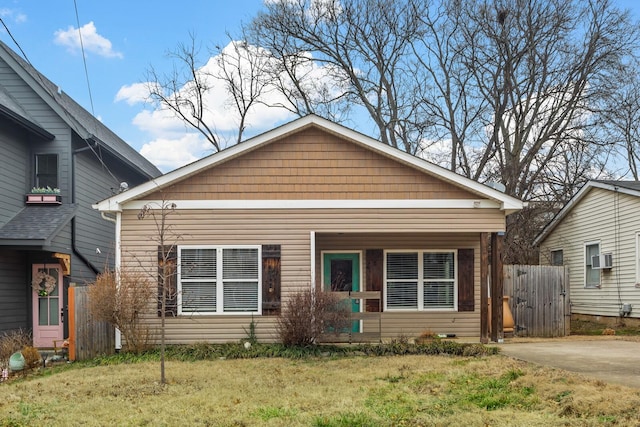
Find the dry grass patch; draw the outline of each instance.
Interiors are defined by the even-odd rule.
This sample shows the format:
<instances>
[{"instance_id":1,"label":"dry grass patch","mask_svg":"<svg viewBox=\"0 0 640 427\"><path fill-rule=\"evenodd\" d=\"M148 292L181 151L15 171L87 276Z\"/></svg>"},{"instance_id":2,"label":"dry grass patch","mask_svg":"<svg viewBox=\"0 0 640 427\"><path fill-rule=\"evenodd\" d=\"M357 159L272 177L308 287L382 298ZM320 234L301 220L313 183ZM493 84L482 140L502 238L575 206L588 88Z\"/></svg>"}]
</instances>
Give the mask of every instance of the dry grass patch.
<instances>
[{"instance_id":1,"label":"dry grass patch","mask_svg":"<svg viewBox=\"0 0 640 427\"><path fill-rule=\"evenodd\" d=\"M500 356L464 358L440 356L396 356L392 357L352 357L333 360L324 358L300 360L276 359L223 360L192 362L167 362L168 385L162 387L157 380L157 363L150 362L72 369L53 375L0 385L0 426L39 425L61 426L80 425L134 425L297 426L436 426L440 425L497 426L574 426L637 425L637 409L640 405L640 391L589 380L567 372L538 367Z\"/></svg>"}]
</instances>

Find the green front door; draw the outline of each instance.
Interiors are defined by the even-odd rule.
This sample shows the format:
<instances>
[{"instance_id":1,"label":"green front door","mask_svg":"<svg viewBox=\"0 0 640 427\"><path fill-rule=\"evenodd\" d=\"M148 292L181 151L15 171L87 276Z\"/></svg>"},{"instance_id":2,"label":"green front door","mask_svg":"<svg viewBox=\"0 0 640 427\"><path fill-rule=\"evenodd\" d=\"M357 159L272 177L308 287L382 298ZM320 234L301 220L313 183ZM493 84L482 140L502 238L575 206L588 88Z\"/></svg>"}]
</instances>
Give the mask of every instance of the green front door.
<instances>
[{"instance_id":1,"label":"green front door","mask_svg":"<svg viewBox=\"0 0 640 427\"><path fill-rule=\"evenodd\" d=\"M325 253L323 256L323 288L326 291L339 292L360 291L360 257L359 253ZM352 312L360 312L360 300L354 299L351 304ZM352 332L360 332L360 321L354 320L352 326Z\"/></svg>"}]
</instances>

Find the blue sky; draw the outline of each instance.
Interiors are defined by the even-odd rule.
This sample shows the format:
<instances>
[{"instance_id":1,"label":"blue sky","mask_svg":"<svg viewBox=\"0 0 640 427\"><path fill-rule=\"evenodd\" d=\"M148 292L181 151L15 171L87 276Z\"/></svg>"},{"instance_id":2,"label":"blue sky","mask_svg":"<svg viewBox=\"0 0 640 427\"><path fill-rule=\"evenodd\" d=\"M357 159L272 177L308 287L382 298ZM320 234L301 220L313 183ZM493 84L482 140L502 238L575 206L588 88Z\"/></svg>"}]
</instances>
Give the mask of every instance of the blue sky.
<instances>
[{"instance_id":1,"label":"blue sky","mask_svg":"<svg viewBox=\"0 0 640 427\"><path fill-rule=\"evenodd\" d=\"M78 21L73 0L40 1L26 0L0 1L0 15L31 63L41 72L86 109L92 111L90 99L93 99L93 111L100 120L137 150L154 140L158 136L133 123L134 119L146 107L140 103L130 105L125 99L117 100L117 95L122 88L144 81L145 73L151 65L160 70L167 69L170 63L166 56L167 51L174 50L180 42L189 42L189 33L193 33L206 44L227 44L226 31L235 32L242 21L248 21L262 7L262 0L236 0L232 1L202 0L165 1L159 0L118 0L100 1L76 0ZM91 93L90 98L81 51L76 47L78 27L82 28ZM0 31L0 39L15 51L19 50L3 27ZM207 149L192 153L197 156L205 155ZM164 171L172 168L168 165L161 164Z\"/></svg>"},{"instance_id":2,"label":"blue sky","mask_svg":"<svg viewBox=\"0 0 640 427\"><path fill-rule=\"evenodd\" d=\"M167 127L144 103L134 102L135 85L144 81L146 71L152 66L160 71L169 69L170 63L165 54L182 42L189 43L189 34L194 33L205 45L228 44L227 32L235 33L241 22L250 20L262 6L264 0L185 0L179 1L153 0L111 0L107 1L85 0L0 0L0 15L29 60L34 66L86 109L93 112L101 121L165 172L210 153L210 148L193 134L188 134L183 127ZM281 122L293 118L281 113L263 112L255 116L245 136L262 132ZM93 102L92 109L81 51L77 47L78 27L82 28L89 80ZM618 6L633 9L636 18L640 18L640 2L636 0L615 0ZM233 126L222 104L215 124ZM0 39L15 51L19 50L5 29L0 28Z\"/></svg>"}]
</instances>

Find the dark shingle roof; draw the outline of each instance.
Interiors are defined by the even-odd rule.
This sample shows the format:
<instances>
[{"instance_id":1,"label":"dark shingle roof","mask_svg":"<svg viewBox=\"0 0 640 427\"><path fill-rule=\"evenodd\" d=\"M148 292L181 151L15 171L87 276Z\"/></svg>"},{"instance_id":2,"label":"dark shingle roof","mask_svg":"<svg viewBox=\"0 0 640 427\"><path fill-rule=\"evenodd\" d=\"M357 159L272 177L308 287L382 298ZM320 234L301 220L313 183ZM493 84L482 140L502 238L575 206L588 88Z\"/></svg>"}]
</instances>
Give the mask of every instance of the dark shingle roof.
<instances>
[{"instance_id":1,"label":"dark shingle roof","mask_svg":"<svg viewBox=\"0 0 640 427\"><path fill-rule=\"evenodd\" d=\"M39 246L44 246L49 245L51 241L60 231L74 216L78 206L71 204L67 205L51 206L27 206L0 228L0 246L16 245Z\"/></svg>"},{"instance_id":2,"label":"dark shingle roof","mask_svg":"<svg viewBox=\"0 0 640 427\"><path fill-rule=\"evenodd\" d=\"M94 139L122 161L140 170L150 178L158 176L162 174L155 166L98 120L90 113L62 91L54 84L0 40L0 57L14 61L20 68L17 72L21 70L29 75L33 81L27 83L31 85L39 85L61 109L61 117L84 139Z\"/></svg>"}]
</instances>

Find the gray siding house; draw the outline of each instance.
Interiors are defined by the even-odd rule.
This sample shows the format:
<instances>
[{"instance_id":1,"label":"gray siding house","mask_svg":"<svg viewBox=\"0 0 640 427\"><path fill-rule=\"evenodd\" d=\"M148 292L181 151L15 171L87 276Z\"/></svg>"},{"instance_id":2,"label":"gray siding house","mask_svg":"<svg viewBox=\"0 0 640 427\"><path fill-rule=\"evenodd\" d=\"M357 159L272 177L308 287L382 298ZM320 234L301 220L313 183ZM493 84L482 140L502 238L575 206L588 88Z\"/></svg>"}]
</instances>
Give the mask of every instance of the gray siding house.
<instances>
[{"instance_id":1,"label":"gray siding house","mask_svg":"<svg viewBox=\"0 0 640 427\"><path fill-rule=\"evenodd\" d=\"M0 212L0 332L21 328L33 331L34 346L51 347L54 340L66 337L65 312L65 289L71 283L84 284L94 279L105 267L113 264L115 224L105 220L90 206L96 202L117 193L123 181L132 187L160 175L160 171L4 44L0 42ZM47 188L55 190L45 194Z\"/></svg>"}]
</instances>

